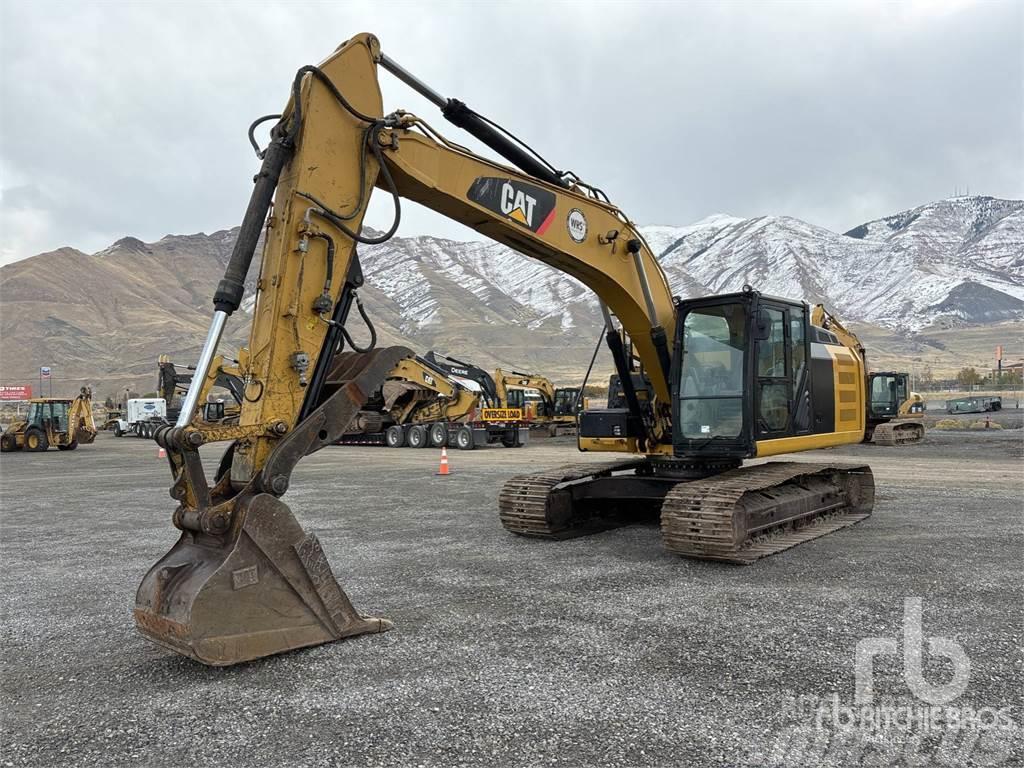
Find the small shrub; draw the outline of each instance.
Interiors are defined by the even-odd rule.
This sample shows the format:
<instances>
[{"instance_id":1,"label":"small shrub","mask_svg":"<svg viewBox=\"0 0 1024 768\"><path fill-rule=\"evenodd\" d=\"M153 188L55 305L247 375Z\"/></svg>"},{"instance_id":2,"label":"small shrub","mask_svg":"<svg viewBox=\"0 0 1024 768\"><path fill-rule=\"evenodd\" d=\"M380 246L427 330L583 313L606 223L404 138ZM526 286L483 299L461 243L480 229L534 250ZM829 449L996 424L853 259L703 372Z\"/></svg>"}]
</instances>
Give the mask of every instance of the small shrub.
<instances>
[{"instance_id":1,"label":"small shrub","mask_svg":"<svg viewBox=\"0 0 1024 768\"><path fill-rule=\"evenodd\" d=\"M1002 425L997 422L993 421L987 423L984 421L976 421L971 423L969 427L972 430L977 430L990 429L999 430L1003 429Z\"/></svg>"}]
</instances>

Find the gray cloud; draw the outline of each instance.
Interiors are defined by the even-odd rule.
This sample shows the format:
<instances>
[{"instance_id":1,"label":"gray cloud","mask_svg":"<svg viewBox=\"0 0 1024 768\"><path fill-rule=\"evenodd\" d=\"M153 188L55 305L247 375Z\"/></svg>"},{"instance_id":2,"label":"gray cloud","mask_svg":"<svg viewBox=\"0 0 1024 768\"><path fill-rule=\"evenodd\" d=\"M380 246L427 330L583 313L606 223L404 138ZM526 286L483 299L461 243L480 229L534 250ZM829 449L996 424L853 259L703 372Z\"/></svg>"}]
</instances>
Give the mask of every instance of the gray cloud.
<instances>
[{"instance_id":1,"label":"gray cloud","mask_svg":"<svg viewBox=\"0 0 1024 768\"><path fill-rule=\"evenodd\" d=\"M841 231L867 219L947 196L969 184L972 193L1024 198L1024 6L1018 2L913 2L900 3L802 4L537 3L253 3L155 4L7 2L2 7L0 184L0 263L68 244L92 252L127 234L151 241L167 233L206 232L238 224L257 163L243 134L252 118L283 106L294 70L328 55L340 41L359 31L375 31L391 55L446 95L459 97L520 135L553 161L603 188L639 223L686 224L718 211L738 215L789 214ZM471 238L474 234L421 208L404 217L403 233ZM385 105L414 110L436 124L445 124L434 107L382 73ZM367 222L383 228L390 220L390 204L379 195Z\"/></svg>"}]
</instances>

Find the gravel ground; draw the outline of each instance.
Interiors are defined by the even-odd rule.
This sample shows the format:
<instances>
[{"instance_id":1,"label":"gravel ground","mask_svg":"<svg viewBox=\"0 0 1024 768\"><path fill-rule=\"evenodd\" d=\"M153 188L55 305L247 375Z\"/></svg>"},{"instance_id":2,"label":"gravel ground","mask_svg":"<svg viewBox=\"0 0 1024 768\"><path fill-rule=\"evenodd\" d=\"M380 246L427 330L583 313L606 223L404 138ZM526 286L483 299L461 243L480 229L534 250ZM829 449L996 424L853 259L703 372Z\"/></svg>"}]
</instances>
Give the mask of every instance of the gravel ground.
<instances>
[{"instance_id":1,"label":"gravel ground","mask_svg":"<svg viewBox=\"0 0 1024 768\"><path fill-rule=\"evenodd\" d=\"M72 453L5 454L0 462L3 568L2 765L79 766L547 765L1021 765L1022 672L1022 434L930 433L927 444L900 448L860 447L801 455L800 459L869 461L879 486L875 514L866 522L748 567L689 561L663 552L656 527L637 526L558 544L508 536L496 520L496 495L504 477L580 458L569 441L538 441L527 448L452 452L453 477L437 478L435 451L332 448L303 461L286 499L306 528L317 533L343 586L363 613L391 617L395 630L225 669L207 668L151 645L134 632L130 611L137 582L174 541L166 466L149 442L106 436ZM854 646L869 636L901 639L904 597L923 599L923 635L959 642L971 663L967 689L947 706L978 711L1003 708L1016 727L921 730L920 721L889 729L835 728L833 717L854 700ZM874 704L926 707L908 688L900 656L883 656L874 663ZM935 686L952 678L953 665L925 649L924 675Z\"/></svg>"}]
</instances>

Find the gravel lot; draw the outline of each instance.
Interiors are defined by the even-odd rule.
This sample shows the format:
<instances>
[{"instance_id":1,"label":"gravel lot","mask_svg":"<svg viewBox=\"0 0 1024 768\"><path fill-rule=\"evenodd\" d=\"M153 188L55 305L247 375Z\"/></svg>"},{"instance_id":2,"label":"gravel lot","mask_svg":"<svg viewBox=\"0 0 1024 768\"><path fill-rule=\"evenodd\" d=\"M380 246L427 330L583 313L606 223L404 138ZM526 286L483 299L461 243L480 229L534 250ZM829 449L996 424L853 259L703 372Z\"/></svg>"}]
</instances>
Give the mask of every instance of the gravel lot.
<instances>
[{"instance_id":1,"label":"gravel lot","mask_svg":"<svg viewBox=\"0 0 1024 768\"><path fill-rule=\"evenodd\" d=\"M143 572L174 542L166 465L149 442L103 436L73 453L5 454L0 461L3 566L2 765L289 766L336 765L914 765L1021 764L1022 672L1022 432L930 433L926 445L900 448L859 447L799 456L799 460L847 459L871 463L879 486L875 514L866 522L748 567L688 561L663 552L656 527L633 527L562 543L528 541L504 533L496 519L496 496L502 480L511 474L580 459L571 441L539 441L526 448L452 452L453 477L436 478L436 451L331 448L303 461L286 498L304 526L318 534L343 586L363 613L392 618L395 630L226 669L209 669L149 644L135 632L129 610ZM871 636L902 638L904 597L923 598L923 636L956 640L971 662L969 685L949 707L1005 709L1017 727L990 729L837 729L823 714L854 701L854 646ZM874 661L875 704L927 706L907 688L902 657L886 656ZM925 649L924 674L933 686L951 679L953 665Z\"/></svg>"}]
</instances>

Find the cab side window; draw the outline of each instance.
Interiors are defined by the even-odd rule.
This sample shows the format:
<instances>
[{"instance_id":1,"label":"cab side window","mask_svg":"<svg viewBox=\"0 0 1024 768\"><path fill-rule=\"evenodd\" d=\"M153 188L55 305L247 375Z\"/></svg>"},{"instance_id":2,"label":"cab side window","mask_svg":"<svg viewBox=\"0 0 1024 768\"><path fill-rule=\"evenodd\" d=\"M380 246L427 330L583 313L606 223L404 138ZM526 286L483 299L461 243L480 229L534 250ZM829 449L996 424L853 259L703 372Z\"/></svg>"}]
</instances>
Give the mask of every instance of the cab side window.
<instances>
[{"instance_id":1,"label":"cab side window","mask_svg":"<svg viewBox=\"0 0 1024 768\"><path fill-rule=\"evenodd\" d=\"M786 316L783 310L767 309L766 314L770 322L768 337L758 341L757 364L758 388L758 419L759 431L768 433L786 430L789 424L792 393L792 384L786 364Z\"/></svg>"},{"instance_id":2,"label":"cab side window","mask_svg":"<svg viewBox=\"0 0 1024 768\"><path fill-rule=\"evenodd\" d=\"M811 422L810 393L810 378L805 334L806 316L806 309L797 309L791 308L788 313L790 334L789 343L793 388L793 429L795 433L807 432L810 428Z\"/></svg>"}]
</instances>

